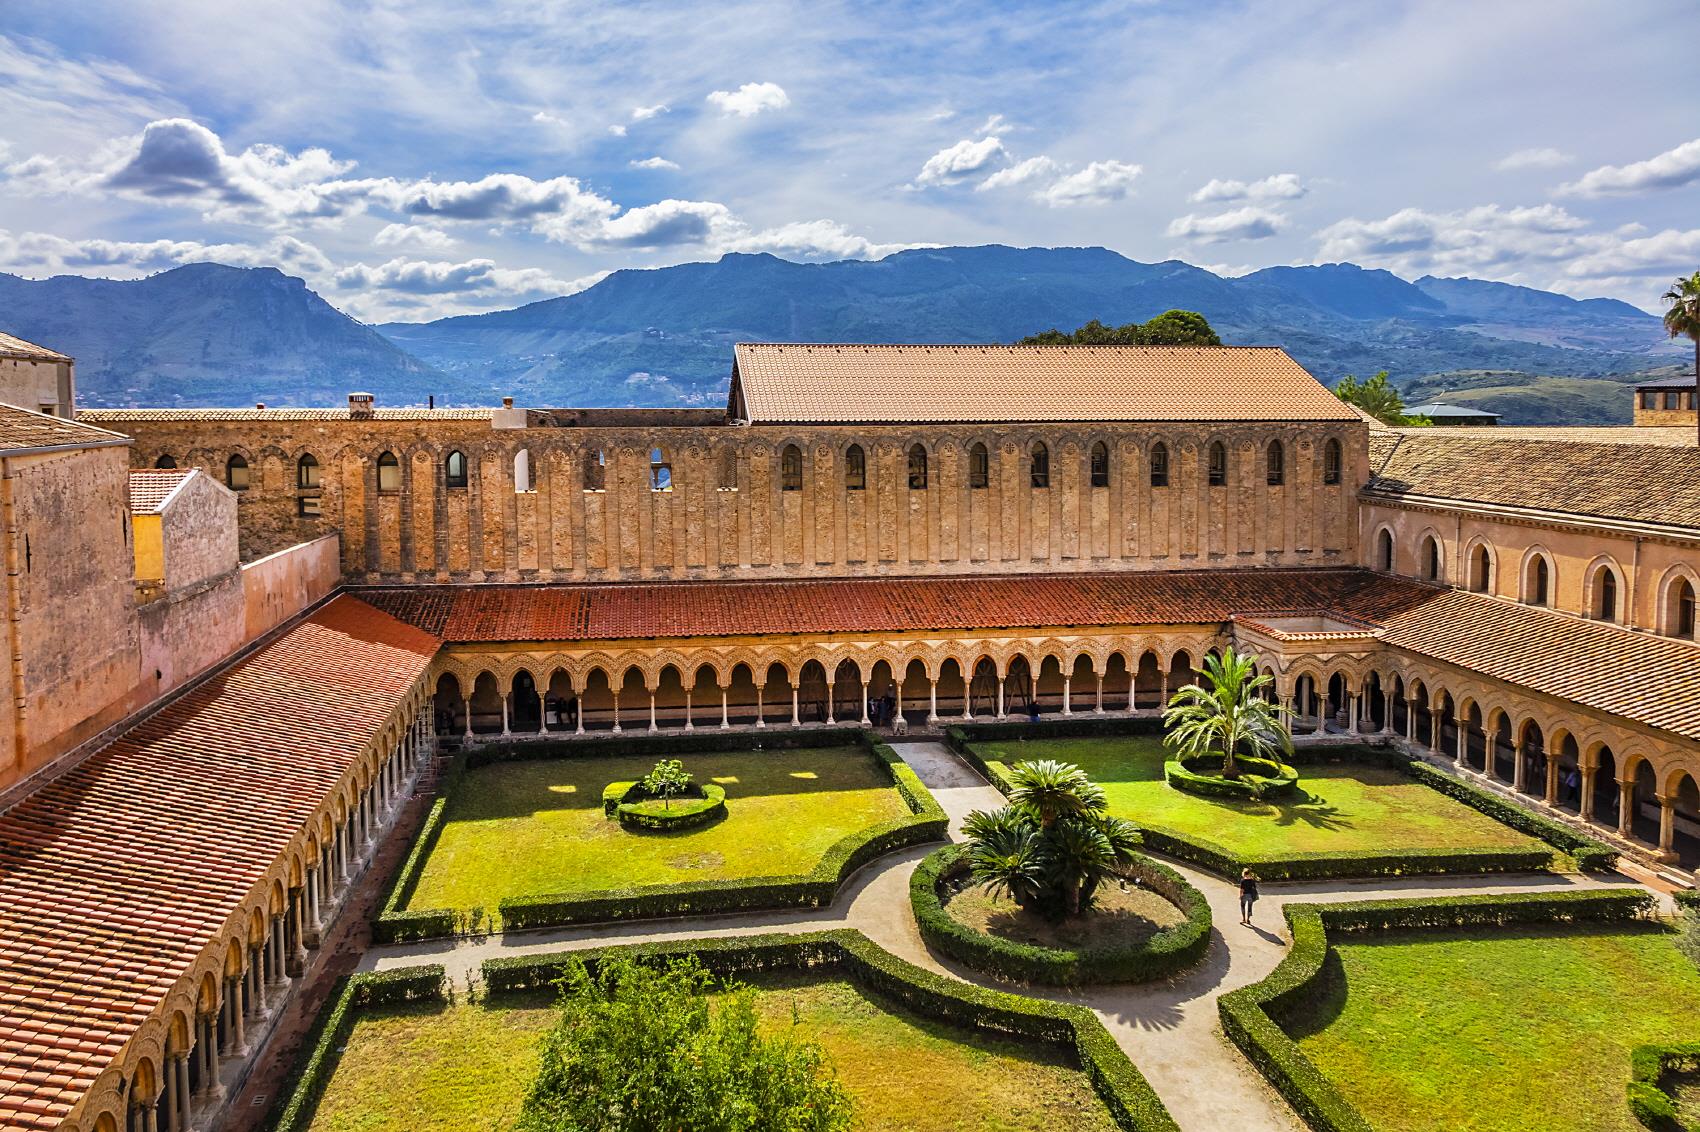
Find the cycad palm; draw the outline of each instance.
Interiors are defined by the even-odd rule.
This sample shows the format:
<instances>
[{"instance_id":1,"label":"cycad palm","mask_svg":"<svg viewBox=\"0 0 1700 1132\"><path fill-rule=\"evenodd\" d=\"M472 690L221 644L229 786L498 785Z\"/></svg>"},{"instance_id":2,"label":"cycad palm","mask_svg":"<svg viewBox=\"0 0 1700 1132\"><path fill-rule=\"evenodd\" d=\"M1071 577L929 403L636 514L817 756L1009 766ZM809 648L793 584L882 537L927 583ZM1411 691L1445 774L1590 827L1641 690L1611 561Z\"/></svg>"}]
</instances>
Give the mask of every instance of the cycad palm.
<instances>
[{"instance_id":1,"label":"cycad palm","mask_svg":"<svg viewBox=\"0 0 1700 1132\"><path fill-rule=\"evenodd\" d=\"M1172 696L1163 718L1168 731L1164 741L1184 758L1220 753L1223 777L1237 777L1236 754L1243 748L1255 757L1273 759L1292 750L1284 709L1259 694L1271 681L1270 676L1256 673L1256 657L1238 654L1231 646L1219 657L1206 655L1202 683L1187 684Z\"/></svg>"},{"instance_id":2,"label":"cycad palm","mask_svg":"<svg viewBox=\"0 0 1700 1132\"><path fill-rule=\"evenodd\" d=\"M1062 817L1088 813L1104 808L1103 790L1094 784L1080 767L1053 760L1038 760L1019 764L1012 769L1010 799L1015 806L1029 811L1043 828L1049 829Z\"/></svg>"},{"instance_id":3,"label":"cycad palm","mask_svg":"<svg viewBox=\"0 0 1700 1132\"><path fill-rule=\"evenodd\" d=\"M1695 389L1695 406L1700 411L1700 270L1689 277L1677 279L1670 290L1661 297L1670 307L1663 317L1664 326L1671 337L1685 336L1693 340L1695 347L1696 382ZM1697 438L1700 438L1700 412L1697 412Z\"/></svg>"}]
</instances>

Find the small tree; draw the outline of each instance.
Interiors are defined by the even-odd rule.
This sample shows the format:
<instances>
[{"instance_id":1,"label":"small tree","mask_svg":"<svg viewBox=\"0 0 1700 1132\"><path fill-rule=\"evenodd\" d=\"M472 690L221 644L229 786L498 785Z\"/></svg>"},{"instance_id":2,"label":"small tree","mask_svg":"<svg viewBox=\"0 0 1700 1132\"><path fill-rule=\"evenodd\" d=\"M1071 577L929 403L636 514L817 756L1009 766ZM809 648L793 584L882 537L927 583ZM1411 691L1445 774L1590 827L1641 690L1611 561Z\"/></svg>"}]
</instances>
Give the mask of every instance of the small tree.
<instances>
[{"instance_id":1,"label":"small tree","mask_svg":"<svg viewBox=\"0 0 1700 1132\"><path fill-rule=\"evenodd\" d=\"M665 808L670 809L671 799L686 792L692 784L692 776L685 771L680 760L673 759L659 761L640 783L641 788L652 797L663 798Z\"/></svg>"},{"instance_id":2,"label":"small tree","mask_svg":"<svg viewBox=\"0 0 1700 1132\"><path fill-rule=\"evenodd\" d=\"M1349 373L1333 389L1341 400L1353 405L1388 425L1397 426L1419 426L1432 424L1427 418L1406 415L1403 398L1389 380L1387 371L1383 370L1361 382Z\"/></svg>"},{"instance_id":3,"label":"small tree","mask_svg":"<svg viewBox=\"0 0 1700 1132\"><path fill-rule=\"evenodd\" d=\"M839 1132L852 1126L853 1102L821 1047L789 1036L761 1036L753 991L743 986L725 985L717 1003L710 1004L714 980L693 957L656 968L618 957L601 962L594 973L575 961L562 981L561 1017L541 1041L539 1065L516 1124L520 1132L651 1132L658 1129L688 1129L694 1132Z\"/></svg>"},{"instance_id":4,"label":"small tree","mask_svg":"<svg viewBox=\"0 0 1700 1132\"><path fill-rule=\"evenodd\" d=\"M1144 323L1131 322L1117 326L1109 326L1094 318L1071 332L1064 332L1054 328L1020 339L1017 345L1182 345L1221 346L1220 338L1200 313L1172 308Z\"/></svg>"},{"instance_id":5,"label":"small tree","mask_svg":"<svg viewBox=\"0 0 1700 1132\"><path fill-rule=\"evenodd\" d=\"M1661 299L1670 306L1663 317L1664 327L1672 338L1679 336L1689 337L1695 344L1695 406L1700 411L1700 271L1696 271L1691 277L1678 278ZM1700 412L1697 412L1697 437L1700 437Z\"/></svg>"},{"instance_id":6,"label":"small tree","mask_svg":"<svg viewBox=\"0 0 1700 1132\"><path fill-rule=\"evenodd\" d=\"M963 823L969 841L968 858L973 879L1019 904L1052 918L1079 914L1090 907L1097 886L1118 864L1127 861L1139 843L1139 835L1130 822L1108 816L1104 792L1074 765L1047 760L1017 764L1011 771L1010 805L993 812L973 811Z\"/></svg>"},{"instance_id":7,"label":"small tree","mask_svg":"<svg viewBox=\"0 0 1700 1132\"><path fill-rule=\"evenodd\" d=\"M1202 683L1187 684L1172 696L1163 718L1168 730L1163 742L1184 758L1220 753L1223 778L1238 778L1236 755L1242 746L1255 757L1278 761L1278 756L1293 751L1286 718L1286 709L1264 698L1260 692L1272 682L1268 675L1256 673L1256 656L1239 654L1231 646L1219 657L1206 655Z\"/></svg>"}]
</instances>

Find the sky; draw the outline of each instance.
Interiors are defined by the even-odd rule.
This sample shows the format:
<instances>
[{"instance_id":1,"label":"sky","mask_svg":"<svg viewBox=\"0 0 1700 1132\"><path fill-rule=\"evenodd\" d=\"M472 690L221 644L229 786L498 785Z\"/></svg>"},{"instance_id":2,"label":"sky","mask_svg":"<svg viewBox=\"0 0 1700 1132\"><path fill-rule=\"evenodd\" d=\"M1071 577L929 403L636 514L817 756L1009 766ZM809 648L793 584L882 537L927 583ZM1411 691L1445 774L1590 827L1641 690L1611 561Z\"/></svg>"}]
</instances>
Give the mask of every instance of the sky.
<instances>
[{"instance_id":1,"label":"sky","mask_svg":"<svg viewBox=\"0 0 1700 1132\"><path fill-rule=\"evenodd\" d=\"M764 251L795 260L868 259L927 244L1100 245L1141 261L1180 259L1229 275L1271 265L1349 261L1413 277L1466 275L1630 302L1653 311L1672 278L1700 268L1700 104L1691 93L1700 6L1612 2L1242 0L1163 3L596 3L279 0L4 0L0 34L0 271L133 278L198 260L281 268L360 320L415 320L508 307L586 288L610 272Z\"/></svg>"}]
</instances>

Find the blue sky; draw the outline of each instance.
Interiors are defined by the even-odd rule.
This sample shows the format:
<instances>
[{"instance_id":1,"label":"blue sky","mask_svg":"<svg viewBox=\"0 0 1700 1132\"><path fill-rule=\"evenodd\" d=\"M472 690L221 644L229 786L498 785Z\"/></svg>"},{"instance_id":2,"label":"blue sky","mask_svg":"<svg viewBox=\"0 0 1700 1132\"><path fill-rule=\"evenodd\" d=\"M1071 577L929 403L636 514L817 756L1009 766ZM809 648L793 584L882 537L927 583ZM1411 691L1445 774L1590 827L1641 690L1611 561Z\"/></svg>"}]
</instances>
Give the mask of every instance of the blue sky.
<instances>
[{"instance_id":1,"label":"blue sky","mask_svg":"<svg viewBox=\"0 0 1700 1132\"><path fill-rule=\"evenodd\" d=\"M1691 92L1700 7L1643 3L1371 3L831 4L475 3L184 0L122 3L7 0L0 30L0 271L133 277L201 259L281 267L362 320L413 319L510 306L587 286L608 271L767 250L793 259L867 258L930 244L1103 245L1140 260L1179 258L1230 274L1272 264L1349 260L1406 274L1470 275L1627 300L1652 309L1671 277L1700 268L1700 115Z\"/></svg>"}]
</instances>

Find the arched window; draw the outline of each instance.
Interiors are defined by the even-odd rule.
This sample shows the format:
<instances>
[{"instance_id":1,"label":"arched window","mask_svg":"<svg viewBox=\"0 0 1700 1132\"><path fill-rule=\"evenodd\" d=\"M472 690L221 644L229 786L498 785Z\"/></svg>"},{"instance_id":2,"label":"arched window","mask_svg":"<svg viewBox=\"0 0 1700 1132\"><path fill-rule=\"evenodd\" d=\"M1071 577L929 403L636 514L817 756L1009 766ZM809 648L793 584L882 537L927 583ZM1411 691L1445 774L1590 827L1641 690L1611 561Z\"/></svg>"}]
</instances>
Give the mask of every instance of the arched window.
<instances>
[{"instance_id":1,"label":"arched window","mask_svg":"<svg viewBox=\"0 0 1700 1132\"><path fill-rule=\"evenodd\" d=\"M381 492L398 492L401 488L401 472L398 458L392 453L386 451L380 455L377 461L377 489Z\"/></svg>"},{"instance_id":2,"label":"arched window","mask_svg":"<svg viewBox=\"0 0 1700 1132\"><path fill-rule=\"evenodd\" d=\"M1676 580L1670 587L1670 612L1669 619L1672 635L1687 639L1697 639L1696 633L1697 615L1695 586L1684 576Z\"/></svg>"},{"instance_id":3,"label":"arched window","mask_svg":"<svg viewBox=\"0 0 1700 1132\"><path fill-rule=\"evenodd\" d=\"M606 457L605 450L598 448L584 451L583 467L584 491L598 491L605 490L606 480Z\"/></svg>"},{"instance_id":4,"label":"arched window","mask_svg":"<svg viewBox=\"0 0 1700 1132\"><path fill-rule=\"evenodd\" d=\"M1394 540L1390 530L1383 528L1378 532L1376 560L1379 570L1391 572L1394 568Z\"/></svg>"},{"instance_id":5,"label":"arched window","mask_svg":"<svg viewBox=\"0 0 1700 1132\"><path fill-rule=\"evenodd\" d=\"M1470 589L1476 592L1485 593L1492 592L1492 562L1491 555L1486 545L1477 545L1471 554L1470 567Z\"/></svg>"},{"instance_id":6,"label":"arched window","mask_svg":"<svg viewBox=\"0 0 1700 1132\"><path fill-rule=\"evenodd\" d=\"M925 490L928 486L928 457L925 447L919 442L909 448L907 459L908 487L912 490Z\"/></svg>"},{"instance_id":7,"label":"arched window","mask_svg":"<svg viewBox=\"0 0 1700 1132\"><path fill-rule=\"evenodd\" d=\"M989 453L985 444L976 442L971 448L969 455L969 489L986 489L989 484Z\"/></svg>"},{"instance_id":8,"label":"arched window","mask_svg":"<svg viewBox=\"0 0 1700 1132\"><path fill-rule=\"evenodd\" d=\"M528 493L534 490L532 469L529 451L521 448L514 456L514 492L519 493ZM380 466L380 479L382 474Z\"/></svg>"},{"instance_id":9,"label":"arched window","mask_svg":"<svg viewBox=\"0 0 1700 1132\"><path fill-rule=\"evenodd\" d=\"M1529 605L1544 606L1549 605L1550 589L1550 568L1545 557L1539 553L1531 556L1526 568L1523 601Z\"/></svg>"},{"instance_id":10,"label":"arched window","mask_svg":"<svg viewBox=\"0 0 1700 1132\"><path fill-rule=\"evenodd\" d=\"M1442 564L1440 543L1433 535L1425 537L1422 546L1423 577L1427 580L1438 581L1442 579Z\"/></svg>"},{"instance_id":11,"label":"arched window","mask_svg":"<svg viewBox=\"0 0 1700 1132\"><path fill-rule=\"evenodd\" d=\"M159 456L155 463L154 468L162 470L175 469L178 467L176 460L168 454Z\"/></svg>"},{"instance_id":12,"label":"arched window","mask_svg":"<svg viewBox=\"0 0 1700 1132\"><path fill-rule=\"evenodd\" d=\"M663 449L659 447L655 447L650 450L650 468L651 490L655 492L671 491L672 486L672 475L671 466Z\"/></svg>"},{"instance_id":13,"label":"arched window","mask_svg":"<svg viewBox=\"0 0 1700 1132\"><path fill-rule=\"evenodd\" d=\"M1617 621L1618 599L1616 575L1608 565L1601 564L1596 570L1591 589L1592 617L1605 621Z\"/></svg>"},{"instance_id":14,"label":"arched window","mask_svg":"<svg viewBox=\"0 0 1700 1132\"><path fill-rule=\"evenodd\" d=\"M444 472L445 488L466 488L468 484L468 469L467 460L463 452L456 450L450 452L444 461Z\"/></svg>"},{"instance_id":15,"label":"arched window","mask_svg":"<svg viewBox=\"0 0 1700 1132\"><path fill-rule=\"evenodd\" d=\"M802 454L798 446L791 444L785 446L781 454L781 467L780 472L782 491L800 491L803 486L803 463Z\"/></svg>"},{"instance_id":16,"label":"arched window","mask_svg":"<svg viewBox=\"0 0 1700 1132\"><path fill-rule=\"evenodd\" d=\"M248 463L244 457L239 454L234 454L229 457L227 464L226 477L227 486L234 491L245 491L249 489L251 482L251 472Z\"/></svg>"},{"instance_id":17,"label":"arched window","mask_svg":"<svg viewBox=\"0 0 1700 1132\"><path fill-rule=\"evenodd\" d=\"M1266 451L1266 481L1269 486L1278 486L1284 484L1284 451L1282 443L1278 440L1272 440Z\"/></svg>"},{"instance_id":18,"label":"arched window","mask_svg":"<svg viewBox=\"0 0 1700 1132\"><path fill-rule=\"evenodd\" d=\"M1213 442L1208 449L1208 486L1217 487L1225 486L1227 482L1227 455L1225 446L1220 442Z\"/></svg>"},{"instance_id":19,"label":"arched window","mask_svg":"<svg viewBox=\"0 0 1700 1132\"><path fill-rule=\"evenodd\" d=\"M737 453L735 449L728 447L722 450L719 460L719 467L718 488L722 490L737 490L738 484L738 474Z\"/></svg>"},{"instance_id":20,"label":"arched window","mask_svg":"<svg viewBox=\"0 0 1700 1132\"><path fill-rule=\"evenodd\" d=\"M1036 489L1044 489L1050 486L1050 475L1048 447L1042 442L1035 442L1030 452L1030 486Z\"/></svg>"},{"instance_id":21,"label":"arched window","mask_svg":"<svg viewBox=\"0 0 1700 1132\"><path fill-rule=\"evenodd\" d=\"M1110 482L1110 464L1109 449L1102 440L1094 443L1090 451L1090 486L1096 488L1108 487Z\"/></svg>"},{"instance_id":22,"label":"arched window","mask_svg":"<svg viewBox=\"0 0 1700 1132\"><path fill-rule=\"evenodd\" d=\"M297 472L297 481L299 489L319 489L322 483L321 467L315 457L309 453L301 456L298 461Z\"/></svg>"},{"instance_id":23,"label":"arched window","mask_svg":"<svg viewBox=\"0 0 1700 1132\"><path fill-rule=\"evenodd\" d=\"M1342 449L1338 440L1330 438L1326 442L1324 448L1323 475L1323 482L1328 485L1338 485L1342 478Z\"/></svg>"},{"instance_id":24,"label":"arched window","mask_svg":"<svg viewBox=\"0 0 1700 1132\"><path fill-rule=\"evenodd\" d=\"M1167 447L1163 442L1159 442L1151 449L1149 471L1150 485L1155 488L1166 488L1169 483L1169 464Z\"/></svg>"},{"instance_id":25,"label":"arched window","mask_svg":"<svg viewBox=\"0 0 1700 1132\"><path fill-rule=\"evenodd\" d=\"M864 449L859 444L851 444L845 453L845 485L847 490L860 491L866 489L866 459Z\"/></svg>"}]
</instances>

